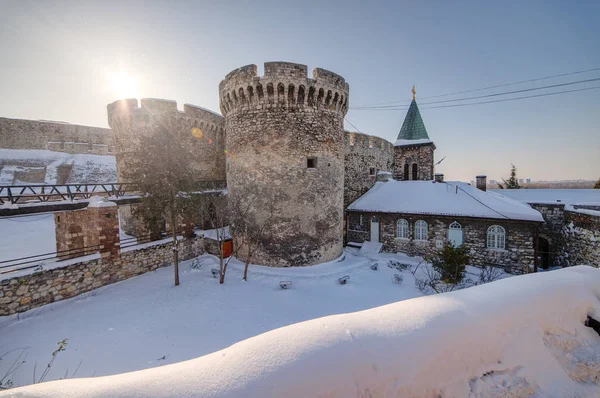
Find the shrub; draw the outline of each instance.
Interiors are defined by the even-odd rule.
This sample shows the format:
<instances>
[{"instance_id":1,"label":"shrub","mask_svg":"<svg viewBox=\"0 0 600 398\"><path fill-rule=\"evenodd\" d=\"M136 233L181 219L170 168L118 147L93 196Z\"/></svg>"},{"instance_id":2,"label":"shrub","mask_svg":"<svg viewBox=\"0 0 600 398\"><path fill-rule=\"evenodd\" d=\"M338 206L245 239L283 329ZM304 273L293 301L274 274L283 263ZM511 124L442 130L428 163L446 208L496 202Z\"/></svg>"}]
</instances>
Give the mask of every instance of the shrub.
<instances>
[{"instance_id":1,"label":"shrub","mask_svg":"<svg viewBox=\"0 0 600 398\"><path fill-rule=\"evenodd\" d=\"M442 282L453 284L458 284L463 280L465 272L465 267L469 260L468 249L464 246L460 246L456 247L450 244L446 244L442 249L427 257L427 261L431 263L434 269L440 273Z\"/></svg>"}]
</instances>

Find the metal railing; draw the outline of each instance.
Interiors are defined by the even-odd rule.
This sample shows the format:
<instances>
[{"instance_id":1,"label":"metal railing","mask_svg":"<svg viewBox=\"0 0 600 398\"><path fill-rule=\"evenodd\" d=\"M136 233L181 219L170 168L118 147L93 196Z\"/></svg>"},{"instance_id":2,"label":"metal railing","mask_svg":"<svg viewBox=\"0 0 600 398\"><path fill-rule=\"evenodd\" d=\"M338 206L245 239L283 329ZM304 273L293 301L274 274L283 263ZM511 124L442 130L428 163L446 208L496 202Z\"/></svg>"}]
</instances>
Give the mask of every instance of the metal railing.
<instances>
[{"instance_id":1,"label":"metal railing","mask_svg":"<svg viewBox=\"0 0 600 398\"><path fill-rule=\"evenodd\" d=\"M43 271L45 265L62 261L70 260L74 258L82 257L101 252L101 245L92 245L87 246L40 254L0 261L0 275L39 267L39 271ZM130 237L119 240L120 245L119 249L123 249L133 247L151 242L151 234L145 234L137 237ZM166 235L162 234L160 239L164 239Z\"/></svg>"},{"instance_id":2,"label":"metal railing","mask_svg":"<svg viewBox=\"0 0 600 398\"><path fill-rule=\"evenodd\" d=\"M109 183L107 184L76 184L54 185L33 184L29 185L0 186L0 206L6 203L15 204L20 204L36 202L71 201L78 199L88 199L94 196L101 196L118 198L128 195L135 195L136 184L132 183Z\"/></svg>"},{"instance_id":3,"label":"metal railing","mask_svg":"<svg viewBox=\"0 0 600 398\"><path fill-rule=\"evenodd\" d=\"M82 183L80 184L48 185L40 184L0 186L0 206L8 203L12 205L32 203L63 201L73 201L77 199L88 199L94 196L100 196L118 199L127 196L134 196L139 194L136 183ZM216 181L199 181L195 183L196 191L214 190L226 188L226 181L218 180Z\"/></svg>"}]
</instances>

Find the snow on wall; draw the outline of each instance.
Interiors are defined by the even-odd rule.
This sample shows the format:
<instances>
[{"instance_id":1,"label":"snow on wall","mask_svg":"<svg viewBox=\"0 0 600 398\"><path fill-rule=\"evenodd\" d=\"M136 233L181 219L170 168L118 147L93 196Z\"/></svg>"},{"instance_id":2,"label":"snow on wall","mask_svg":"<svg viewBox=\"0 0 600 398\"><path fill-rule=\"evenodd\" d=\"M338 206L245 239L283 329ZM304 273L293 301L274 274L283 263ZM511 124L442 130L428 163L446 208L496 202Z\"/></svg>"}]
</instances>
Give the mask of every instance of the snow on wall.
<instances>
[{"instance_id":1,"label":"snow on wall","mask_svg":"<svg viewBox=\"0 0 600 398\"><path fill-rule=\"evenodd\" d=\"M277 329L235 344L223 350L195 359L158 368L106 377L65 380L34 385L9 391L3 394L44 397L106 397L129 396L147 397L188 396L219 397L267 397L274 396L297 397L438 397L530 397L600 396L600 336L582 324L587 315L600 316L600 271L590 267L580 266L557 271L519 276L456 292L407 300L364 311L320 318Z\"/></svg>"},{"instance_id":2,"label":"snow on wall","mask_svg":"<svg viewBox=\"0 0 600 398\"><path fill-rule=\"evenodd\" d=\"M0 184L5 185L38 183L46 184L83 183L103 183L116 181L116 164L114 155L71 154L46 150L6 149L0 148ZM62 179L59 175L61 168L66 168L69 172ZM27 178L23 182L20 178Z\"/></svg>"}]
</instances>

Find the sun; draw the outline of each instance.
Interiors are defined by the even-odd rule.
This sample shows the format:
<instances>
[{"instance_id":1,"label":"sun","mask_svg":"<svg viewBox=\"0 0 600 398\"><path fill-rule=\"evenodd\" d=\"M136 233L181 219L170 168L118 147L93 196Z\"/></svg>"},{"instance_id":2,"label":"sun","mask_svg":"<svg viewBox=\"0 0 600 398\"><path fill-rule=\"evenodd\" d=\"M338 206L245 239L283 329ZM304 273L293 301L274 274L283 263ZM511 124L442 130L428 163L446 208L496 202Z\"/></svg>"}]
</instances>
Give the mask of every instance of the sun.
<instances>
[{"instance_id":1,"label":"sun","mask_svg":"<svg viewBox=\"0 0 600 398\"><path fill-rule=\"evenodd\" d=\"M109 82L110 88L112 92L116 97L121 98L138 98L139 94L139 83L137 78L129 74L126 69L120 69L117 73L112 73L109 77Z\"/></svg>"}]
</instances>

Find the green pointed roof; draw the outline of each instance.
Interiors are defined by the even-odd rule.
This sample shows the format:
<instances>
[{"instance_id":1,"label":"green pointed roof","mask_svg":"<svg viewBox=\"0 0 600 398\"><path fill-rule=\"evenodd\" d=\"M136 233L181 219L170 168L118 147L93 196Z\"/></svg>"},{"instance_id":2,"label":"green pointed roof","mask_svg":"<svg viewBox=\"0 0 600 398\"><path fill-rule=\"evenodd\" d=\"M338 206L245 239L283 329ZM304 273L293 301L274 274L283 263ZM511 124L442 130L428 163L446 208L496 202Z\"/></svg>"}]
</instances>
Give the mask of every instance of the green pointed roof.
<instances>
[{"instance_id":1,"label":"green pointed roof","mask_svg":"<svg viewBox=\"0 0 600 398\"><path fill-rule=\"evenodd\" d=\"M420 114L416 101L413 99L411 103L401 129L397 138L399 140L429 140L429 137L423 121Z\"/></svg>"}]
</instances>

